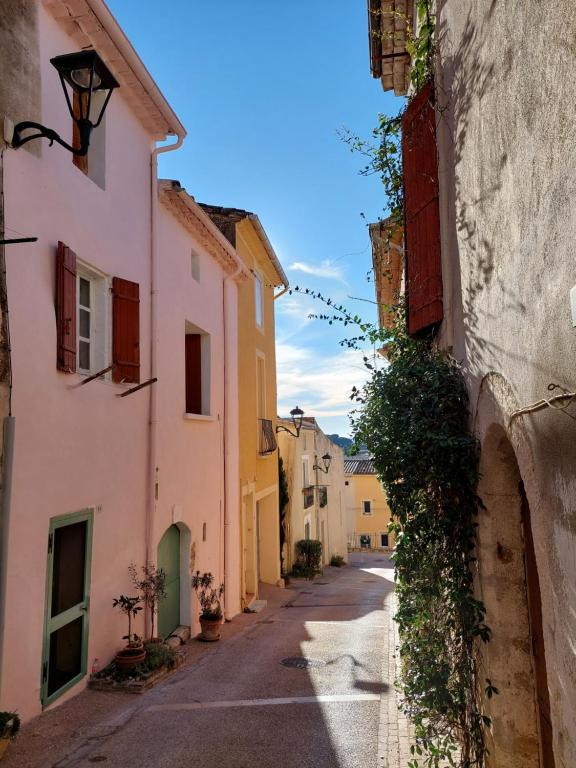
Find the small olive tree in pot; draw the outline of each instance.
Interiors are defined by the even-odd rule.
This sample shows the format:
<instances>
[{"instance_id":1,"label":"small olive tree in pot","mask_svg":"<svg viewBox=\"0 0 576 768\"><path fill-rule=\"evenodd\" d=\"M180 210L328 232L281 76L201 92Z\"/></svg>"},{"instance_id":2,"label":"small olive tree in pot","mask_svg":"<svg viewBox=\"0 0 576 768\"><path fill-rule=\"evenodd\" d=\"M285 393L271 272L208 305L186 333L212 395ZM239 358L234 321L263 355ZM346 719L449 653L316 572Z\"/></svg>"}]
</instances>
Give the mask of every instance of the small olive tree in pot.
<instances>
[{"instance_id":1,"label":"small olive tree in pot","mask_svg":"<svg viewBox=\"0 0 576 768\"><path fill-rule=\"evenodd\" d=\"M128 634L122 637L127 641L125 648L118 652L115 658L115 664L120 669L131 669L142 662L146 658L146 653L141 638L136 634L132 632L132 621L142 609L140 602L140 597L132 597L121 595L113 600L113 607L117 607L128 618Z\"/></svg>"},{"instance_id":2,"label":"small olive tree in pot","mask_svg":"<svg viewBox=\"0 0 576 768\"><path fill-rule=\"evenodd\" d=\"M128 569L130 577L134 586L141 592L141 599L148 609L150 613L151 627L151 632L149 642L158 642L161 640L155 637L155 620L158 610L159 603L167 597L166 584L166 572L152 563L148 563L141 567L142 576L140 576L134 563L131 564Z\"/></svg>"},{"instance_id":3,"label":"small olive tree in pot","mask_svg":"<svg viewBox=\"0 0 576 768\"><path fill-rule=\"evenodd\" d=\"M196 593L199 600L201 609L200 620L202 631L199 639L211 642L216 641L220 639L222 620L223 622L223 614L220 600L224 592L224 584L221 584L217 587L214 586L214 576L209 572L201 574L199 570L192 576L192 587Z\"/></svg>"}]
</instances>

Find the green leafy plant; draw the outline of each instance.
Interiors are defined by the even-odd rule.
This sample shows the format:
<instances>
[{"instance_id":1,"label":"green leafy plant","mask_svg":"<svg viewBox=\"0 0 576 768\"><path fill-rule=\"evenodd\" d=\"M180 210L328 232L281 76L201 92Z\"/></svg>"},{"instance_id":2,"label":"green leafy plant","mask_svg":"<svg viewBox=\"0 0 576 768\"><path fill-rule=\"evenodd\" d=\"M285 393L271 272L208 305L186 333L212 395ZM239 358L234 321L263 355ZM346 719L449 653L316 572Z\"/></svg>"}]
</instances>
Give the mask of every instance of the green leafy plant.
<instances>
[{"instance_id":1,"label":"green leafy plant","mask_svg":"<svg viewBox=\"0 0 576 768\"><path fill-rule=\"evenodd\" d=\"M122 637L127 641L127 647L132 648L141 646L141 638L137 635L132 633L132 621L142 609L140 597L132 597L121 595L113 600L113 607L117 607L127 617L128 623L128 634Z\"/></svg>"},{"instance_id":2,"label":"green leafy plant","mask_svg":"<svg viewBox=\"0 0 576 768\"><path fill-rule=\"evenodd\" d=\"M300 575L312 580L316 574L321 573L322 545L320 541L311 539L305 539L297 542L295 546L297 558L293 568L293 573L296 577Z\"/></svg>"},{"instance_id":3,"label":"green leafy plant","mask_svg":"<svg viewBox=\"0 0 576 768\"><path fill-rule=\"evenodd\" d=\"M331 557L330 562L330 566L335 567L342 567L346 565L344 558L340 555L333 554Z\"/></svg>"},{"instance_id":4,"label":"green leafy plant","mask_svg":"<svg viewBox=\"0 0 576 768\"><path fill-rule=\"evenodd\" d=\"M155 618L157 613L159 602L167 597L166 584L166 572L152 563L148 563L141 567L141 576L140 576L134 563L131 563L128 569L133 585L140 591L142 601L148 608L150 612L151 626L151 638L154 638L155 624Z\"/></svg>"},{"instance_id":5,"label":"green leafy plant","mask_svg":"<svg viewBox=\"0 0 576 768\"><path fill-rule=\"evenodd\" d=\"M20 729L21 721L19 715L15 712L11 711L0 711L0 738L5 739L14 739Z\"/></svg>"},{"instance_id":6,"label":"green leafy plant","mask_svg":"<svg viewBox=\"0 0 576 768\"><path fill-rule=\"evenodd\" d=\"M192 576L192 587L196 593L200 603L201 611L201 618L212 620L222 619L222 611L220 599L224 593L224 584L221 584L217 587L214 586L215 579L212 573L208 572L201 574L199 570Z\"/></svg>"},{"instance_id":7,"label":"green leafy plant","mask_svg":"<svg viewBox=\"0 0 576 768\"><path fill-rule=\"evenodd\" d=\"M405 332L403 307L398 307L392 342L388 346L389 367L374 368L367 384L353 395L359 406L353 420L354 438L365 443L374 458L375 467L384 486L393 518L392 529L396 535L395 566L397 587L401 669L400 678L404 709L414 724L416 739L411 765L431 768L445 765L475 768L483 767L486 753L483 729L491 723L484 713L476 643L489 641L490 631L484 620L485 606L474 596L473 571L477 514L482 504L476 493L478 478L478 445L468 426L468 395L457 362L425 341L414 340ZM489 697L498 691L489 681L484 695Z\"/></svg>"},{"instance_id":8,"label":"green leafy plant","mask_svg":"<svg viewBox=\"0 0 576 768\"><path fill-rule=\"evenodd\" d=\"M145 667L149 671L154 671L162 667L173 667L176 656L175 651L164 643L157 642L145 643L144 647L146 651L146 657L141 666Z\"/></svg>"}]
</instances>

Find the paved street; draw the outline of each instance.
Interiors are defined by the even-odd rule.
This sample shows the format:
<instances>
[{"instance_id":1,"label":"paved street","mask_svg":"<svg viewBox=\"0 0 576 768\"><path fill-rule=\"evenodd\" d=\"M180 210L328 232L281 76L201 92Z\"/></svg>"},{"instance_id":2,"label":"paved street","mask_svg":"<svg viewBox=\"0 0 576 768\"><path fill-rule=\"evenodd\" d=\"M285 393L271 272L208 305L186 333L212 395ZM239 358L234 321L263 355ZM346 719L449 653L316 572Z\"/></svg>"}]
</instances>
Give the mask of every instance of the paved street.
<instances>
[{"instance_id":1,"label":"paved street","mask_svg":"<svg viewBox=\"0 0 576 768\"><path fill-rule=\"evenodd\" d=\"M141 696L87 691L26 727L7 755L6 768L87 768L97 762L120 768L151 766L213 768L219 767L330 768L399 768L398 747L406 748L405 725L398 720L393 682L393 631L392 626L393 574L391 562L381 554L352 554L348 568L328 570L314 582L293 581L288 590L268 590L269 608L258 614L240 616L225 627L225 638L216 645L196 643L190 661L155 689ZM306 668L283 666L282 659L302 657L316 665Z\"/></svg>"}]
</instances>

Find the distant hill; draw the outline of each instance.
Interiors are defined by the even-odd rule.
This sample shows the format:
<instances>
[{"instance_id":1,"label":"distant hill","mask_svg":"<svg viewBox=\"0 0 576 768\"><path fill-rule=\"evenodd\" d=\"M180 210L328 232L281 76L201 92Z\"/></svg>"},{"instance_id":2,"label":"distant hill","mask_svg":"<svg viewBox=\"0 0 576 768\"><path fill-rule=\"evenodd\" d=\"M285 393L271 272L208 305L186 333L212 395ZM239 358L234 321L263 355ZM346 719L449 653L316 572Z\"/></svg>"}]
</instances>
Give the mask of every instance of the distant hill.
<instances>
[{"instance_id":1,"label":"distant hill","mask_svg":"<svg viewBox=\"0 0 576 768\"><path fill-rule=\"evenodd\" d=\"M333 442L342 448L344 451L346 453L353 443L352 439L342 436L337 435L339 434L328 434L327 437Z\"/></svg>"}]
</instances>

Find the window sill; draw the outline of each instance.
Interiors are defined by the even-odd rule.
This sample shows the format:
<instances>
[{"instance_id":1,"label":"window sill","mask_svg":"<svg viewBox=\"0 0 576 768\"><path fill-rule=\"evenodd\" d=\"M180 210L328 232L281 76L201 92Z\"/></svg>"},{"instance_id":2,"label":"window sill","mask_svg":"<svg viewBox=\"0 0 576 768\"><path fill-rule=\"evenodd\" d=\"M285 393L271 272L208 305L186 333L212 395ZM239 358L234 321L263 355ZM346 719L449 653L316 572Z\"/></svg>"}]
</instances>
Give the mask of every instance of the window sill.
<instances>
[{"instance_id":1,"label":"window sill","mask_svg":"<svg viewBox=\"0 0 576 768\"><path fill-rule=\"evenodd\" d=\"M199 414L188 413L184 413L183 416L184 420L190 421L211 422L216 421L216 417L211 415Z\"/></svg>"}]
</instances>

